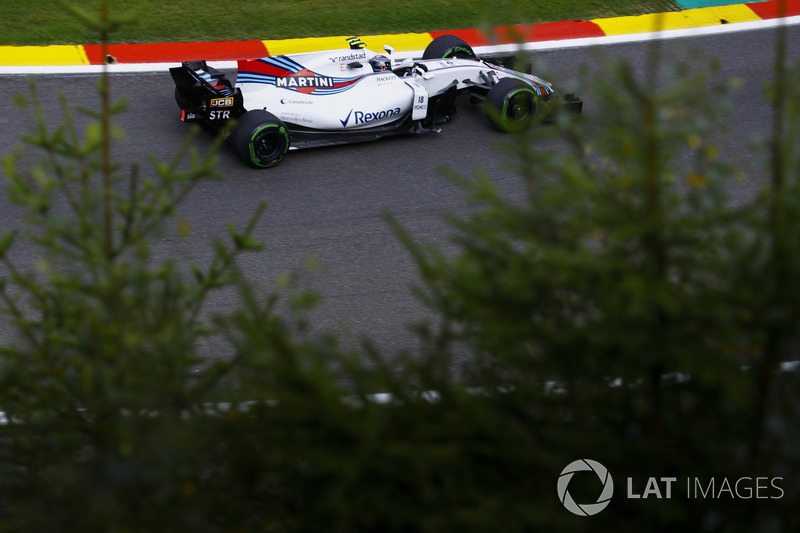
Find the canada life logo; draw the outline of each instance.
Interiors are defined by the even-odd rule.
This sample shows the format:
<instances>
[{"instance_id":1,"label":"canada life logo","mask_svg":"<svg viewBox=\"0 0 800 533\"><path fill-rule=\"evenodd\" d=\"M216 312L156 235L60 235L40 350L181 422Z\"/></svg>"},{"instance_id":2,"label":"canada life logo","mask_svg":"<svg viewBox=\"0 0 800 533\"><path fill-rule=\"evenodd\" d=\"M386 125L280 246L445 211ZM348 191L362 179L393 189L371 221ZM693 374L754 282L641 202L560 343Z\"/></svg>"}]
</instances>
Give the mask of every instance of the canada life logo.
<instances>
[{"instance_id":1,"label":"canada life logo","mask_svg":"<svg viewBox=\"0 0 800 533\"><path fill-rule=\"evenodd\" d=\"M571 463L564 468L558 479L557 488L559 499L566 509L579 516L591 516L599 513L608 506L613 495L614 487L613 480L606 467L596 461L589 459L580 459ZM576 472L593 472L599 478L603 485L602 490L595 503L576 503L568 491L568 486Z\"/></svg>"}]
</instances>

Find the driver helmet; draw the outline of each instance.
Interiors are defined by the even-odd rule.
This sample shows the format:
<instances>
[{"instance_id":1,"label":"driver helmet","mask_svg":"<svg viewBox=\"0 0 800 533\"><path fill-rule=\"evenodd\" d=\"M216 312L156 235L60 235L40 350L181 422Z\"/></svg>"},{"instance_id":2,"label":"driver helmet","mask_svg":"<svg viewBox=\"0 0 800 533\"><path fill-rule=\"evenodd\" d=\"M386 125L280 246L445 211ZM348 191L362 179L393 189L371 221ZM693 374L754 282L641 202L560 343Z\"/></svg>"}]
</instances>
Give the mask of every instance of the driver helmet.
<instances>
[{"instance_id":1,"label":"driver helmet","mask_svg":"<svg viewBox=\"0 0 800 533\"><path fill-rule=\"evenodd\" d=\"M369 60L374 72L388 71L391 70L391 66L389 58L383 55L378 55Z\"/></svg>"}]
</instances>

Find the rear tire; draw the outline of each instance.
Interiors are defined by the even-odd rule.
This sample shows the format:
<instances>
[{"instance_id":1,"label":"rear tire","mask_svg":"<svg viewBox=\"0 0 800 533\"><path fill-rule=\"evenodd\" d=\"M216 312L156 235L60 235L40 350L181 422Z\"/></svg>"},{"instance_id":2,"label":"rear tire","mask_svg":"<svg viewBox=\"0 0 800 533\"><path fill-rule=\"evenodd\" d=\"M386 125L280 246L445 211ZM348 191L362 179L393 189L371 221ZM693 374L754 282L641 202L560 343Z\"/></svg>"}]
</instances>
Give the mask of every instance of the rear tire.
<instances>
[{"instance_id":1,"label":"rear tire","mask_svg":"<svg viewBox=\"0 0 800 533\"><path fill-rule=\"evenodd\" d=\"M452 58L478 59L471 46L457 36L447 34L437 37L427 46L421 59Z\"/></svg>"},{"instance_id":2,"label":"rear tire","mask_svg":"<svg viewBox=\"0 0 800 533\"><path fill-rule=\"evenodd\" d=\"M256 168L268 168L276 165L285 157L290 145L290 141L288 129L280 119L265 110L252 110L239 117L229 139L237 155L247 164Z\"/></svg>"},{"instance_id":3,"label":"rear tire","mask_svg":"<svg viewBox=\"0 0 800 533\"><path fill-rule=\"evenodd\" d=\"M521 80L514 78L502 78L496 85L492 86L487 96L486 107L485 111L488 119L498 130L507 133L516 133L526 130L534 121L537 115L537 95L531 87Z\"/></svg>"}]
</instances>

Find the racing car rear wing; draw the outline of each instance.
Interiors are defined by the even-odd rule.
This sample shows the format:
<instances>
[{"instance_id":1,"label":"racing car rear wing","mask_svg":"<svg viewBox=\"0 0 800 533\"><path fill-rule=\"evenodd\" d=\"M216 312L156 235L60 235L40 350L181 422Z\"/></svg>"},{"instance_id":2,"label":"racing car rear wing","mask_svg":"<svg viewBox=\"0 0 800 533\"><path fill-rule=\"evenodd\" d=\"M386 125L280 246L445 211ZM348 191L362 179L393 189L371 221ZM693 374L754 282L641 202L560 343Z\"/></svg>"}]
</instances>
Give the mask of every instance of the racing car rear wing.
<instances>
[{"instance_id":1,"label":"racing car rear wing","mask_svg":"<svg viewBox=\"0 0 800 533\"><path fill-rule=\"evenodd\" d=\"M183 62L179 67L170 68L170 73L176 86L175 97L178 104L181 109L181 120L189 122L198 122L205 128L214 131L221 131L225 123L231 119L236 119L246 112L243 103L243 96L240 88L234 88L232 84L223 73L207 65L205 61Z\"/></svg>"},{"instance_id":2,"label":"racing car rear wing","mask_svg":"<svg viewBox=\"0 0 800 533\"><path fill-rule=\"evenodd\" d=\"M226 79L224 74L213 68L207 65L206 61L195 61L185 62L179 67L170 68L170 73L175 83L178 88L189 93L197 92L198 88L202 88L218 96L231 96L234 92L230 82Z\"/></svg>"}]
</instances>

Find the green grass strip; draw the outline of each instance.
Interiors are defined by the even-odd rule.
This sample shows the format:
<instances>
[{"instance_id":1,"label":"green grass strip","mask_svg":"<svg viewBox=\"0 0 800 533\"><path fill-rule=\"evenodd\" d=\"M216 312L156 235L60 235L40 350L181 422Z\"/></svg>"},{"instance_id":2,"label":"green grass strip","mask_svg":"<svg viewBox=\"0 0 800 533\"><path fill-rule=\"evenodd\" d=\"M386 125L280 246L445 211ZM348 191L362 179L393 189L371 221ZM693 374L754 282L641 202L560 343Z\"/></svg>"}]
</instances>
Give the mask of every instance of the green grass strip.
<instances>
[{"instance_id":1,"label":"green grass strip","mask_svg":"<svg viewBox=\"0 0 800 533\"><path fill-rule=\"evenodd\" d=\"M123 26L112 37L113 42L121 43L209 41L254 39L261 40L349 34L356 35L415 32L567 20L587 20L595 18L679 10L674 2L665 0L398 0L390 2L375 0L330 1L326 0L235 0L200 2L192 0L111 0L112 11L118 14L136 13L134 22ZM97 36L51 0L2 0L0 6L0 45L90 44L97 42ZM97 10L100 0L71 0L72 4L86 10Z\"/></svg>"}]
</instances>

